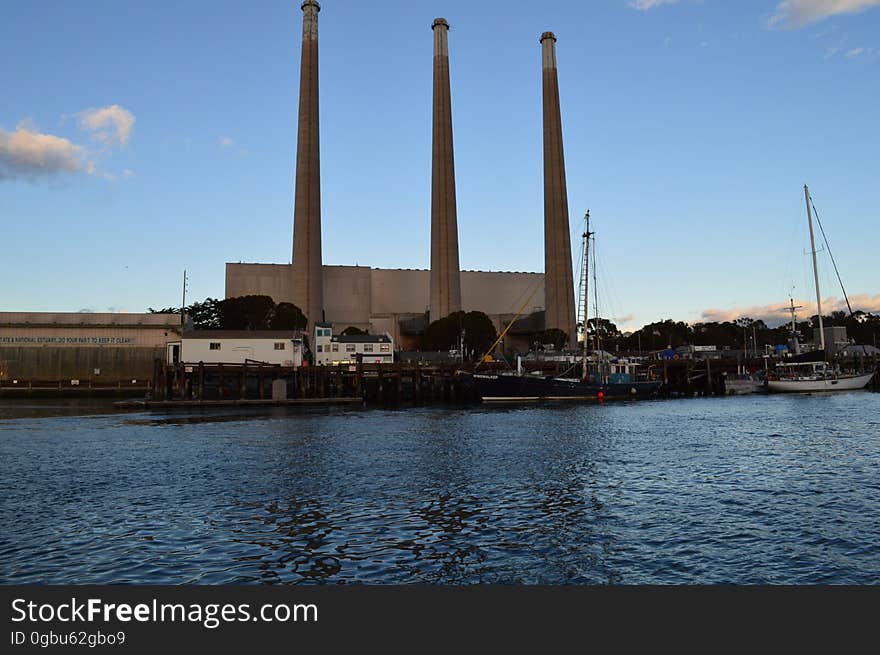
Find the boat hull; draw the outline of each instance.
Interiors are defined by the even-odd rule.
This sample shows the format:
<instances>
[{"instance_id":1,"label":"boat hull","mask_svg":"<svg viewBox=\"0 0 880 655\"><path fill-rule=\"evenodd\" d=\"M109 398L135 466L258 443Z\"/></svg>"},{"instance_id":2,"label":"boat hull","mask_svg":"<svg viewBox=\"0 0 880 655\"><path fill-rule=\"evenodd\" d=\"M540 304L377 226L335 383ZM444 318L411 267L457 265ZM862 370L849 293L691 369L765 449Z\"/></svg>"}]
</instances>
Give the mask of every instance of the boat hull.
<instances>
[{"instance_id":1,"label":"boat hull","mask_svg":"<svg viewBox=\"0 0 880 655\"><path fill-rule=\"evenodd\" d=\"M768 390L773 393L801 393L847 391L863 389L873 377L873 373L854 376L841 376L837 378L822 379L780 380L768 380Z\"/></svg>"},{"instance_id":2,"label":"boat hull","mask_svg":"<svg viewBox=\"0 0 880 655\"><path fill-rule=\"evenodd\" d=\"M483 402L528 402L551 401L591 401L612 399L646 397L656 395L661 386L661 382L638 382L622 384L593 384L575 380L529 376L474 374L472 379Z\"/></svg>"}]
</instances>

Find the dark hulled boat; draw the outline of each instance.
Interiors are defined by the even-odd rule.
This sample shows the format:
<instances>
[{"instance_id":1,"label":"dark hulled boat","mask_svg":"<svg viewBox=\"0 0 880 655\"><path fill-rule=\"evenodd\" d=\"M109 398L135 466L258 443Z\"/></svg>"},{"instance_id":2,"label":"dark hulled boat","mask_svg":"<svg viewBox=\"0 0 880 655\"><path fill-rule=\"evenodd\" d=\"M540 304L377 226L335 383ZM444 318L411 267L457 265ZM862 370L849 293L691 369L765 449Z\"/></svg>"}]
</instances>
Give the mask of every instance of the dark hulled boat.
<instances>
[{"instance_id":1,"label":"dark hulled boat","mask_svg":"<svg viewBox=\"0 0 880 655\"><path fill-rule=\"evenodd\" d=\"M591 233L589 228L590 214L587 210L585 217L585 230L583 234L581 292L584 334L581 371L583 378L572 378L563 376L543 376L523 373L519 359L516 373L479 373L475 371L472 375L473 383L480 398L485 402L585 401L630 398L642 398L657 395L662 385L661 381L630 381L628 372L623 376L607 375L604 357L599 351L597 338L597 354L599 358L594 376L589 373L589 353L587 345L589 260ZM512 320L489 350L490 353L512 325Z\"/></svg>"},{"instance_id":2,"label":"dark hulled boat","mask_svg":"<svg viewBox=\"0 0 880 655\"><path fill-rule=\"evenodd\" d=\"M474 373L473 380L477 391L484 402L561 401L584 401L631 398L641 398L653 396L659 392L662 382L658 381L644 381L625 383L603 383L599 384L572 378L561 378L530 375L500 374L486 374Z\"/></svg>"}]
</instances>

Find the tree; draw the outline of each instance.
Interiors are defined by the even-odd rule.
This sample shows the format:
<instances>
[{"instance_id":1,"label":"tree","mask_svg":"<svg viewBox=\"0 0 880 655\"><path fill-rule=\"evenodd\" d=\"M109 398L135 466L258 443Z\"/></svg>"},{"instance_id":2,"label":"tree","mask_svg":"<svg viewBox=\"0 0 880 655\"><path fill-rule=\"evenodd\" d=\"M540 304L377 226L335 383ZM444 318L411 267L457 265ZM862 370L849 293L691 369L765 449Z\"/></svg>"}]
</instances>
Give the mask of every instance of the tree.
<instances>
[{"instance_id":1,"label":"tree","mask_svg":"<svg viewBox=\"0 0 880 655\"><path fill-rule=\"evenodd\" d=\"M220 313L220 305L221 301L208 297L202 302L195 302L186 308L186 313L192 321L194 329L199 330L217 329L221 326Z\"/></svg>"},{"instance_id":2,"label":"tree","mask_svg":"<svg viewBox=\"0 0 880 655\"><path fill-rule=\"evenodd\" d=\"M234 298L228 298L219 302L220 316L220 328L228 330L264 330L268 329L275 307L274 301L269 296L261 295L250 295Z\"/></svg>"},{"instance_id":3,"label":"tree","mask_svg":"<svg viewBox=\"0 0 880 655\"><path fill-rule=\"evenodd\" d=\"M535 334L535 342L542 347L551 343L556 350L562 350L568 342L568 337L567 333L557 328L546 329Z\"/></svg>"},{"instance_id":4,"label":"tree","mask_svg":"<svg viewBox=\"0 0 880 655\"><path fill-rule=\"evenodd\" d=\"M291 303L282 302L275 305L270 320L270 327L274 330L304 330L307 325L307 318L299 307Z\"/></svg>"},{"instance_id":5,"label":"tree","mask_svg":"<svg viewBox=\"0 0 880 655\"><path fill-rule=\"evenodd\" d=\"M495 326L485 313L477 311L472 311L464 315L463 321L465 349L476 356L481 357L488 351L497 338L497 332Z\"/></svg>"},{"instance_id":6,"label":"tree","mask_svg":"<svg viewBox=\"0 0 880 655\"><path fill-rule=\"evenodd\" d=\"M221 301L208 297L202 302L195 302L184 308L185 313L192 322L194 329L216 329L220 327L220 321L219 304ZM157 310L151 307L147 311L153 313L161 313L180 314L180 308L165 308Z\"/></svg>"},{"instance_id":7,"label":"tree","mask_svg":"<svg viewBox=\"0 0 880 655\"><path fill-rule=\"evenodd\" d=\"M477 311L467 312L459 311L431 323L425 330L422 336L421 344L423 350L447 350L458 347L463 333L465 350L478 356L482 356L494 342L497 337L495 326L485 313Z\"/></svg>"},{"instance_id":8,"label":"tree","mask_svg":"<svg viewBox=\"0 0 880 655\"><path fill-rule=\"evenodd\" d=\"M848 316L846 312L842 311L833 311L830 317L831 319L830 324L836 326L845 326L847 321Z\"/></svg>"},{"instance_id":9,"label":"tree","mask_svg":"<svg viewBox=\"0 0 880 655\"><path fill-rule=\"evenodd\" d=\"M368 334L368 332L353 326L349 326L342 331L341 335L364 335Z\"/></svg>"}]
</instances>

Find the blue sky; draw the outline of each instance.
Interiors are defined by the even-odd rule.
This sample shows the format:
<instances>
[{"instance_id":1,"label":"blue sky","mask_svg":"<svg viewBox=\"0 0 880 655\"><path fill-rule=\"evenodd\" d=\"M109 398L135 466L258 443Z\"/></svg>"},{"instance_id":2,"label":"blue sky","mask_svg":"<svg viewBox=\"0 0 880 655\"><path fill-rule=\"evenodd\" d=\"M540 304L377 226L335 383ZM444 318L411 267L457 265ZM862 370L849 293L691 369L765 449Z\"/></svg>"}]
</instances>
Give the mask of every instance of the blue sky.
<instances>
[{"instance_id":1,"label":"blue sky","mask_svg":"<svg viewBox=\"0 0 880 655\"><path fill-rule=\"evenodd\" d=\"M451 22L450 49L461 268L539 271L543 270L540 33L556 32L573 248L577 257L583 211L590 208L598 238L601 312L632 328L665 317L688 321L775 313L792 291L804 303L812 297L802 185L809 183L849 293L861 307L880 311L877 118L880 107L880 0L741 0L609 0L552 2L325 0L320 15L320 89L324 263L424 269L429 263L432 19L442 15ZM289 262L291 246L301 12L297 1L53 1L6 2L0 23L0 211L2 241L0 311L142 310L179 303L182 269L190 271L189 299L223 296L225 261ZM820 254L824 297L841 296L825 253Z\"/></svg>"}]
</instances>

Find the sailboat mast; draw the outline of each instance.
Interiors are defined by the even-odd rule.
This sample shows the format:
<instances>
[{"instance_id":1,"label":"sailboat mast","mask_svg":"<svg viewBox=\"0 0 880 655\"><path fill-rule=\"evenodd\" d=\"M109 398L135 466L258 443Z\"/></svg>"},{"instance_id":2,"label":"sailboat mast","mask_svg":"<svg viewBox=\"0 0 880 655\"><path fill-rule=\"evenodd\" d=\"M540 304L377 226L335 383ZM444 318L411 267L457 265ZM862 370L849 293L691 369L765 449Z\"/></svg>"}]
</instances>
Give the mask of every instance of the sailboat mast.
<instances>
[{"instance_id":1,"label":"sailboat mast","mask_svg":"<svg viewBox=\"0 0 880 655\"><path fill-rule=\"evenodd\" d=\"M590 213L588 209L585 215L585 230L583 234L583 240L584 261L582 262L583 272L583 315L584 319L582 373L582 378L586 379L588 375L588 328L589 316L588 312L589 284L589 238L590 234L589 229Z\"/></svg>"},{"instance_id":2,"label":"sailboat mast","mask_svg":"<svg viewBox=\"0 0 880 655\"><path fill-rule=\"evenodd\" d=\"M597 357L597 363L598 383L604 383L605 373L604 366L605 364L600 337L598 293L596 257L595 250L595 243L594 241L593 256L593 278L594 300L595 322L595 335L594 340Z\"/></svg>"},{"instance_id":3,"label":"sailboat mast","mask_svg":"<svg viewBox=\"0 0 880 655\"><path fill-rule=\"evenodd\" d=\"M825 349L825 340L822 311L818 272L817 265L817 261L812 218L810 197L807 185L805 185L804 189L808 220L810 240L817 304L820 339L820 348L824 353Z\"/></svg>"}]
</instances>

